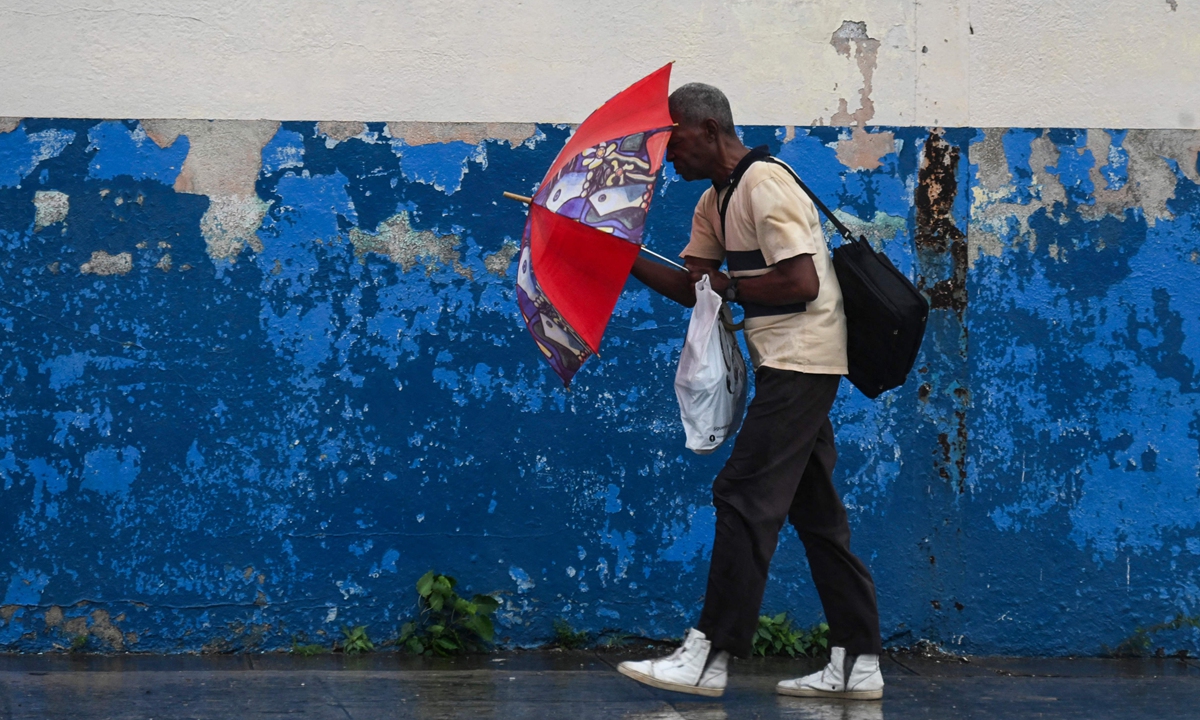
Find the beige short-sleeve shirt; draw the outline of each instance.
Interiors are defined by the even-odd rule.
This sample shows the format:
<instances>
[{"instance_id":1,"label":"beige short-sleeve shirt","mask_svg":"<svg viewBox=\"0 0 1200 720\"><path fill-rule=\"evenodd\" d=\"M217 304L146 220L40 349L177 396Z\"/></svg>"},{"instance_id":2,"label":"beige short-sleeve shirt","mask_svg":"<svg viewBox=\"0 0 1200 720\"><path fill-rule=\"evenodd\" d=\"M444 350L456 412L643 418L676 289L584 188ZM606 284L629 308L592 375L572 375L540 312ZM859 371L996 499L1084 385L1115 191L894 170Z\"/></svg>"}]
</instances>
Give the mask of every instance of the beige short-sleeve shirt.
<instances>
[{"instance_id":1,"label":"beige short-sleeve shirt","mask_svg":"<svg viewBox=\"0 0 1200 720\"><path fill-rule=\"evenodd\" d=\"M847 374L846 326L841 293L816 208L785 168L769 161L752 163L735 189L726 211L726 238L721 237L721 223L718 203L730 189L709 188L701 197L694 212L690 242L680 255L727 262L730 277L751 277L768 273L781 260L804 254L811 254L819 282L819 296L800 311L800 306L769 306L746 303L745 337L754 366L817 374Z\"/></svg>"}]
</instances>

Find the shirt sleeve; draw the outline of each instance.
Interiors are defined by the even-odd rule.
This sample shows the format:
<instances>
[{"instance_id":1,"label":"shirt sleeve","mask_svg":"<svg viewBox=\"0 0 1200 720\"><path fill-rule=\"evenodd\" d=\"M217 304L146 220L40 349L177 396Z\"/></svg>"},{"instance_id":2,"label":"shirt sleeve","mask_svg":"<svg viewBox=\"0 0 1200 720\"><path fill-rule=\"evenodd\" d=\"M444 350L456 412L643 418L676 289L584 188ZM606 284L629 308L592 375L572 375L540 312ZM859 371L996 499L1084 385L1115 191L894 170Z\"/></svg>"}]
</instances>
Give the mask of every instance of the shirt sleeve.
<instances>
[{"instance_id":1,"label":"shirt sleeve","mask_svg":"<svg viewBox=\"0 0 1200 720\"><path fill-rule=\"evenodd\" d=\"M825 251L823 239L813 231L816 224L816 210L810 198L802 192L791 177L767 176L751 189L751 205L757 242L767 264L772 265L791 257Z\"/></svg>"},{"instance_id":2,"label":"shirt sleeve","mask_svg":"<svg viewBox=\"0 0 1200 720\"><path fill-rule=\"evenodd\" d=\"M714 203L715 193L710 189L703 194L697 204L693 215L690 239L689 243L680 254L681 258L689 256L719 261L723 261L725 257L725 247L717 235L709 218L708 206Z\"/></svg>"}]
</instances>

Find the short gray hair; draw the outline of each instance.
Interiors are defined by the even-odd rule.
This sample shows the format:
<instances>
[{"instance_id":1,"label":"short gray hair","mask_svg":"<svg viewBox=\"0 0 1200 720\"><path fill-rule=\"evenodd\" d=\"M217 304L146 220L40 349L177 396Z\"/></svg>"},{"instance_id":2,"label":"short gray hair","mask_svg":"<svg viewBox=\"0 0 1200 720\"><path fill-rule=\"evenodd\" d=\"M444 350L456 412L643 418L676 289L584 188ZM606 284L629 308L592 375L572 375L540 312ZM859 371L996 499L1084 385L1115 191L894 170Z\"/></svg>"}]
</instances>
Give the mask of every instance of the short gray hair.
<instances>
[{"instance_id":1,"label":"short gray hair","mask_svg":"<svg viewBox=\"0 0 1200 720\"><path fill-rule=\"evenodd\" d=\"M698 125L710 118L716 120L722 132L733 137L736 133L729 102L724 93L716 87L701 83L689 83L678 88L669 96L669 110L674 119L681 124Z\"/></svg>"}]
</instances>

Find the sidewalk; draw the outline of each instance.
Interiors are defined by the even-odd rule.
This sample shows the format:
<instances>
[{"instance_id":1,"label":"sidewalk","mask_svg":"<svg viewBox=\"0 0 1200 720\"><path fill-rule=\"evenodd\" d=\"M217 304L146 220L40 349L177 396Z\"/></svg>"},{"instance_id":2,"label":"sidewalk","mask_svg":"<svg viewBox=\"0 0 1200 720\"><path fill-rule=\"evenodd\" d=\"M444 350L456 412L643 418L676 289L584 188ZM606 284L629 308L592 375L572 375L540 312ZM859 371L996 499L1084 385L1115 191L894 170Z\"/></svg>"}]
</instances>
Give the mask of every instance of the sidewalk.
<instances>
[{"instance_id":1,"label":"sidewalk","mask_svg":"<svg viewBox=\"0 0 1200 720\"><path fill-rule=\"evenodd\" d=\"M82 720L172 720L188 718L234 719L296 717L338 720L385 718L472 718L521 719L730 720L780 718L820 720L877 720L999 718L1155 718L1200 717L1200 663L1175 659L1126 660L997 658L939 659L900 654L884 657L885 700L873 704L777 697L772 690L777 680L815 670L816 661L758 659L734 663L730 686L722 699L710 700L663 692L641 686L615 673L615 664L626 658L654 655L655 650L621 651L521 651L453 660L432 660L386 653L354 657L336 655L302 658L287 655L193 656L49 656L0 655L0 720L63 718Z\"/></svg>"}]
</instances>

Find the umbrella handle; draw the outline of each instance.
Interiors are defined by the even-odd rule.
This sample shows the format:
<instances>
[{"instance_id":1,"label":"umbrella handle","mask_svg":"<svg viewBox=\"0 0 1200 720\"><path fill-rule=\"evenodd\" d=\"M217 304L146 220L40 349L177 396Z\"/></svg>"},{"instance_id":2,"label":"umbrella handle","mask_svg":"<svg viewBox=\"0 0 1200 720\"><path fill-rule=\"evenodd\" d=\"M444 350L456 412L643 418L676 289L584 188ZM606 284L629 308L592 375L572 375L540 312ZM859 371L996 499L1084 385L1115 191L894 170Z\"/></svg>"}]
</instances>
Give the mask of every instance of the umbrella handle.
<instances>
[{"instance_id":1,"label":"umbrella handle","mask_svg":"<svg viewBox=\"0 0 1200 720\"><path fill-rule=\"evenodd\" d=\"M678 263L651 250L643 245L639 245L639 249L651 256L682 271L688 270ZM505 191L502 197L528 204L532 204L532 198Z\"/></svg>"}]
</instances>

